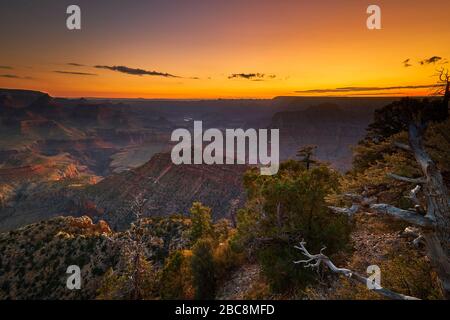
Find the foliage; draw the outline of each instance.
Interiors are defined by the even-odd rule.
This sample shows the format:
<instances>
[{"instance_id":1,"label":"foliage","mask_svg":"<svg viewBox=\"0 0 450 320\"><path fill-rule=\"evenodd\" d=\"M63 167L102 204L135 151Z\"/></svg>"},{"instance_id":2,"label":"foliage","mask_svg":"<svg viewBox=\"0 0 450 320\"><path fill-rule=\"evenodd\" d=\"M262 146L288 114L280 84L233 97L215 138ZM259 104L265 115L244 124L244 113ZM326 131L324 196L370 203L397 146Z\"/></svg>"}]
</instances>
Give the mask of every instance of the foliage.
<instances>
[{"instance_id":1,"label":"foliage","mask_svg":"<svg viewBox=\"0 0 450 320\"><path fill-rule=\"evenodd\" d=\"M159 290L160 298L165 299L173 300L180 299L193 299L194 293L192 274L191 267L191 260L192 252L189 250L176 250L167 259L162 270L161 274Z\"/></svg>"},{"instance_id":2,"label":"foliage","mask_svg":"<svg viewBox=\"0 0 450 320\"><path fill-rule=\"evenodd\" d=\"M121 291L126 285L126 275L120 275L111 268L110 267L104 275L99 289L97 293L97 299L102 300L119 300L123 297Z\"/></svg>"},{"instance_id":3,"label":"foliage","mask_svg":"<svg viewBox=\"0 0 450 320\"><path fill-rule=\"evenodd\" d=\"M420 251L413 247L404 245L395 250L391 250L379 265L382 271L381 278L381 285L393 291L422 299L432 300L437 299L443 299L438 280L436 274L432 271L429 263ZM381 299L382 297L368 290L365 286L350 282L346 279L341 279L339 288L333 294L332 298L343 299Z\"/></svg>"},{"instance_id":4,"label":"foliage","mask_svg":"<svg viewBox=\"0 0 450 320\"><path fill-rule=\"evenodd\" d=\"M198 238L191 250L181 250L173 251L166 260L162 268L159 289L161 299L191 299L195 298L202 299L212 298L217 285L227 280L229 273L242 262L242 256L231 249L230 240L235 232L230 228L228 220L220 220L216 223L211 225L206 237ZM211 210L199 204L196 204L197 208L201 208L199 212L208 212Z\"/></svg>"},{"instance_id":5,"label":"foliage","mask_svg":"<svg viewBox=\"0 0 450 320\"><path fill-rule=\"evenodd\" d=\"M191 240L193 244L198 240L212 235L213 230L212 226L211 209L202 205L200 202L194 202L190 210L190 216L192 223L190 234Z\"/></svg>"},{"instance_id":6,"label":"foliage","mask_svg":"<svg viewBox=\"0 0 450 320\"><path fill-rule=\"evenodd\" d=\"M364 139L354 149L353 171L351 171L341 179L341 185L342 193L350 192L360 194L368 190L370 194L378 197L378 201L388 203L405 209L409 208L413 205L406 197L415 185L405 182L396 181L388 176L389 173L394 173L398 175L413 178L418 178L422 176L421 170L418 166L411 152L407 152L395 147L394 143L398 142L407 144L407 132L400 132L381 141L374 141L368 138ZM432 123L426 132L425 139L425 146L432 159L435 161L448 185L450 181L450 139L450 120L437 123ZM338 206L347 205L351 205L351 203L342 202L340 198L333 196L327 198L331 204Z\"/></svg>"},{"instance_id":7,"label":"foliage","mask_svg":"<svg viewBox=\"0 0 450 320\"><path fill-rule=\"evenodd\" d=\"M448 107L443 104L440 99L436 99L432 100L428 99L419 100L419 99L404 98L390 104L383 108L376 110L374 116L374 122L369 125L367 138L380 141L395 134L406 130L411 121L423 123L445 121L448 117Z\"/></svg>"},{"instance_id":8,"label":"foliage","mask_svg":"<svg viewBox=\"0 0 450 320\"><path fill-rule=\"evenodd\" d=\"M125 270L114 271L111 267L103 277L101 285L98 291L97 299L102 300L112 300L151 299L155 298L156 293L155 292L157 281L157 276L151 263L142 256L138 257L139 261L138 267L130 261L126 263L126 267Z\"/></svg>"},{"instance_id":9,"label":"foliage","mask_svg":"<svg viewBox=\"0 0 450 320\"><path fill-rule=\"evenodd\" d=\"M213 254L214 263L215 279L218 284L226 280L227 280L229 274L236 268L242 264L244 259L243 255L233 250L231 238L234 236L230 235L232 236L224 241L219 243L214 249Z\"/></svg>"},{"instance_id":10,"label":"foliage","mask_svg":"<svg viewBox=\"0 0 450 320\"><path fill-rule=\"evenodd\" d=\"M450 156L448 151L450 147L450 121L448 117L448 109L438 100L426 100L403 99L377 111L375 115L375 121L370 125L367 136L354 149L353 170L341 179L341 191L328 196L327 201L336 206L350 206L352 202L338 195L346 192L360 194L370 197L374 195L379 203L388 203L404 209L412 208L414 204L407 198L411 189L415 187L414 183L397 181L388 176L389 173L411 178L420 178L423 174L412 153L398 148L394 144L398 142L408 145L408 124L412 121L419 124L421 130L427 125L424 138L424 145L428 153L440 169L445 181L448 186L450 179ZM425 299L432 299L440 297L435 274L431 270L430 264L423 251L404 245L390 248L382 261L377 262L383 271L383 286L397 292ZM342 287L336 294L338 298L355 299L380 298L364 289L344 281ZM407 226L405 222L399 223L385 219L377 218L380 225L390 225L397 233ZM363 254L355 252L353 259L364 259ZM371 221L370 225L359 226L367 231L375 223ZM423 193L419 193L419 200L425 204ZM357 266L349 265L349 269L358 270ZM379 246L377 251L386 249Z\"/></svg>"},{"instance_id":11,"label":"foliage","mask_svg":"<svg viewBox=\"0 0 450 320\"><path fill-rule=\"evenodd\" d=\"M327 254L333 254L346 247L349 237L350 227L345 217L332 214L326 206L325 198L330 192L338 190L339 180L339 174L326 166L319 166L307 170L303 164L293 160L281 164L278 174L274 176L260 176L256 170L249 171L244 178L248 199L246 207L238 213L238 232L235 239L237 247L249 248L249 254L256 256L260 263L263 271L274 291L281 291L296 285L303 286L311 280L311 272L291 263L298 258L298 253L293 246L302 239L306 240L311 250L319 250L324 245L328 246Z\"/></svg>"},{"instance_id":12,"label":"foliage","mask_svg":"<svg viewBox=\"0 0 450 320\"><path fill-rule=\"evenodd\" d=\"M215 278L215 269L213 255L213 242L209 239L199 239L193 248L191 263L191 266L195 291L195 298L203 300L206 299L214 299L216 287Z\"/></svg>"},{"instance_id":13,"label":"foliage","mask_svg":"<svg viewBox=\"0 0 450 320\"><path fill-rule=\"evenodd\" d=\"M309 145L303 147L298 150L296 155L300 158L300 162L304 163L305 166L307 170L309 170L312 164L316 164L318 160L313 159L314 154L318 146L314 145Z\"/></svg>"},{"instance_id":14,"label":"foliage","mask_svg":"<svg viewBox=\"0 0 450 320\"><path fill-rule=\"evenodd\" d=\"M354 149L353 168L341 183L344 192L362 193L364 188L371 188L371 193L383 196L383 193L391 195L386 200L394 200L391 205L399 205L398 199L402 199L404 194L411 189L411 184L395 181L387 176L388 172L412 178L420 177L422 173L411 153L400 150L395 145L396 141L408 145L408 124L412 121L420 123L430 123L425 138L425 145L431 157L435 160L445 176L449 169L450 159L447 151L450 146L448 110L439 99L435 100L425 99L421 100L404 98L375 111L374 120L370 125L366 136Z\"/></svg>"}]
</instances>

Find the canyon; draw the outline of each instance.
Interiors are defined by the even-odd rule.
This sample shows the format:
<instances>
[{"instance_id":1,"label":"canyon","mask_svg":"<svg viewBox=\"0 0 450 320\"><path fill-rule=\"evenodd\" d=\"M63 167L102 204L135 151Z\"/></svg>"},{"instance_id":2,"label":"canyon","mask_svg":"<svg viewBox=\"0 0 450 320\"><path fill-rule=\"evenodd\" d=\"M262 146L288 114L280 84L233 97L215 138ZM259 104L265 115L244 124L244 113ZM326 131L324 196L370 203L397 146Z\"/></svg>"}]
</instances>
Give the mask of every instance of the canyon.
<instances>
[{"instance_id":1,"label":"canyon","mask_svg":"<svg viewBox=\"0 0 450 320\"><path fill-rule=\"evenodd\" d=\"M242 177L249 165L173 165L169 153L174 145L170 134L180 128L192 132L194 119L202 121L204 129L215 128L223 132L228 128L255 129L280 129L280 160L295 158L296 150L306 144L318 145L317 159L330 163L337 170L346 171L351 165L351 147L359 141L372 117L374 110L389 102L390 98L335 98L279 97L269 100L197 100L93 99L77 99L55 98L41 92L22 90L0 89L0 231L6 231L57 216L90 216L95 222L103 218L115 229L125 229L134 218L129 205L139 196L144 204L142 210L144 216L166 216L172 214L186 214L193 201L199 201L212 208L214 219L231 218L246 200L242 185Z\"/></svg>"}]
</instances>

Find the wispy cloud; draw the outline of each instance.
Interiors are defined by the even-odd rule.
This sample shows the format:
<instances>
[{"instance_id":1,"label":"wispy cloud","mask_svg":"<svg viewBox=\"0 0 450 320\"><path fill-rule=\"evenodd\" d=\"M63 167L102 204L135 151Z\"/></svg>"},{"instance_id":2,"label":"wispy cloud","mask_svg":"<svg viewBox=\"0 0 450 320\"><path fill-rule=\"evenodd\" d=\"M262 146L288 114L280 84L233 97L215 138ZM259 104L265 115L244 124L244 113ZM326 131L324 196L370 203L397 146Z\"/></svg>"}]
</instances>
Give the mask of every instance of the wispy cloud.
<instances>
[{"instance_id":1,"label":"wispy cloud","mask_svg":"<svg viewBox=\"0 0 450 320\"><path fill-rule=\"evenodd\" d=\"M410 59L409 58L404 61L403 62L404 67L410 67L413 65L411 64L410 63Z\"/></svg>"},{"instance_id":2,"label":"wispy cloud","mask_svg":"<svg viewBox=\"0 0 450 320\"><path fill-rule=\"evenodd\" d=\"M0 69L5 69L10 70L14 69L10 66L0 66Z\"/></svg>"},{"instance_id":3,"label":"wispy cloud","mask_svg":"<svg viewBox=\"0 0 450 320\"><path fill-rule=\"evenodd\" d=\"M418 62L422 65L425 65L434 64L440 61L441 59L442 61L442 57L437 56L433 56L427 59L424 59Z\"/></svg>"},{"instance_id":4,"label":"wispy cloud","mask_svg":"<svg viewBox=\"0 0 450 320\"><path fill-rule=\"evenodd\" d=\"M73 75L86 76L97 76L97 74L91 73L79 72L65 71L55 70L57 71L53 71L53 72L61 74Z\"/></svg>"},{"instance_id":5,"label":"wispy cloud","mask_svg":"<svg viewBox=\"0 0 450 320\"><path fill-rule=\"evenodd\" d=\"M181 77L168 73L161 72L155 71L150 71L142 69L136 68L132 68L124 66L110 66L98 65L94 68L101 69L105 69L119 72L132 75L143 76L143 75L156 76L172 78L179 78Z\"/></svg>"},{"instance_id":6,"label":"wispy cloud","mask_svg":"<svg viewBox=\"0 0 450 320\"><path fill-rule=\"evenodd\" d=\"M267 75L263 73L236 73L229 76L228 75L228 79L243 79L257 81L262 81L265 79L273 79L277 76L272 74Z\"/></svg>"},{"instance_id":7,"label":"wispy cloud","mask_svg":"<svg viewBox=\"0 0 450 320\"><path fill-rule=\"evenodd\" d=\"M12 74L1 74L0 77L4 78L15 79L31 80L34 78L27 76L24 77Z\"/></svg>"},{"instance_id":8,"label":"wispy cloud","mask_svg":"<svg viewBox=\"0 0 450 320\"><path fill-rule=\"evenodd\" d=\"M388 90L411 89L419 89L436 88L442 86L438 84L430 84L428 85L420 85L398 86L376 87L345 87L330 89L318 89L302 90L294 91L297 93L347 93L356 92L375 91Z\"/></svg>"},{"instance_id":9,"label":"wispy cloud","mask_svg":"<svg viewBox=\"0 0 450 320\"><path fill-rule=\"evenodd\" d=\"M1 77L6 78L10 78L15 79L20 78L19 76L8 74L3 74L1 75L0 76Z\"/></svg>"},{"instance_id":10,"label":"wispy cloud","mask_svg":"<svg viewBox=\"0 0 450 320\"><path fill-rule=\"evenodd\" d=\"M77 63L71 62L72 63L67 63L67 65L72 66L81 67L85 67L85 65Z\"/></svg>"}]
</instances>

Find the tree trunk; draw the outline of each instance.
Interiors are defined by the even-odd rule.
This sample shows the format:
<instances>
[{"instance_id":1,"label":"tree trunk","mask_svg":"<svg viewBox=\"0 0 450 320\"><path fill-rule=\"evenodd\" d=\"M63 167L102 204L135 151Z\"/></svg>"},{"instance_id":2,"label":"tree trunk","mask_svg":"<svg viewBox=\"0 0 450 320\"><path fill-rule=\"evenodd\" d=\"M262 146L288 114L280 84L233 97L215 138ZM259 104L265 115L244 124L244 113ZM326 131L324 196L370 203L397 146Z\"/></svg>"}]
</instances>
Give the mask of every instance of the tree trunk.
<instances>
[{"instance_id":1,"label":"tree trunk","mask_svg":"<svg viewBox=\"0 0 450 320\"><path fill-rule=\"evenodd\" d=\"M450 266L448 254L448 250L446 253L444 250L438 235L434 233L425 233L424 238L426 246L427 254L431 261L432 265L439 277L445 298L450 300Z\"/></svg>"},{"instance_id":2,"label":"tree trunk","mask_svg":"<svg viewBox=\"0 0 450 320\"><path fill-rule=\"evenodd\" d=\"M447 79L446 87L443 100L444 107L448 110L448 106L450 97L450 81L448 80Z\"/></svg>"},{"instance_id":3,"label":"tree trunk","mask_svg":"<svg viewBox=\"0 0 450 320\"><path fill-rule=\"evenodd\" d=\"M427 254L441 281L445 297L450 300L450 218L449 193L442 176L436 165L429 156L423 145L423 130L419 125L412 123L409 127L409 141L416 160L420 166L426 178L425 189L424 189L427 200L427 212L426 217L434 221L434 231L427 231L424 236L426 242Z\"/></svg>"}]
</instances>

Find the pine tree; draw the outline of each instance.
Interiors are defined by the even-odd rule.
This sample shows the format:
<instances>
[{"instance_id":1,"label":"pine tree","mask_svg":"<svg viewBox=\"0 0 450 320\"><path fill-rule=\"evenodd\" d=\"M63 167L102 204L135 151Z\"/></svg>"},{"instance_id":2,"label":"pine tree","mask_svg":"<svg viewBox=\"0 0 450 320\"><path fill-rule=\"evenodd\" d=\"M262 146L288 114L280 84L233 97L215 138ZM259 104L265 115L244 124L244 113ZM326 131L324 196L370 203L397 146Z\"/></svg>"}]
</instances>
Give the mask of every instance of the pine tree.
<instances>
[{"instance_id":1,"label":"pine tree","mask_svg":"<svg viewBox=\"0 0 450 320\"><path fill-rule=\"evenodd\" d=\"M311 166L312 165L317 163L317 160L313 159L317 146L315 145L310 145L300 148L297 152L297 157L301 158L300 159L300 162L304 163L307 170L309 170Z\"/></svg>"}]
</instances>

